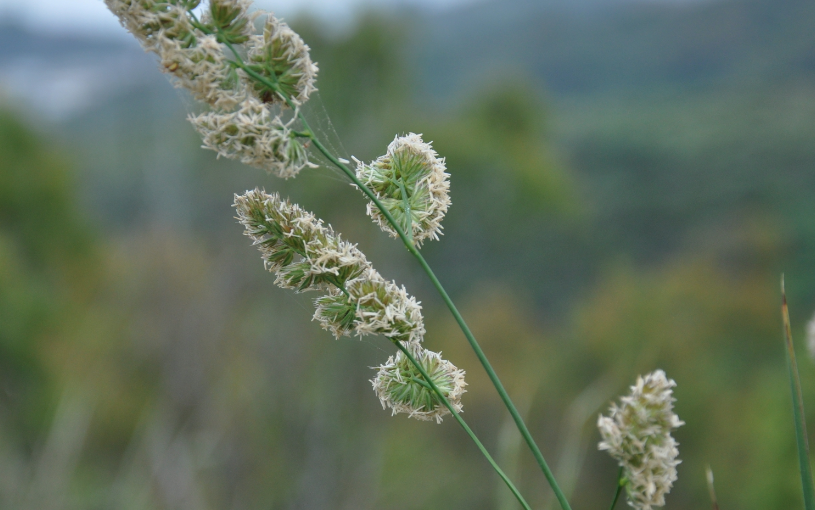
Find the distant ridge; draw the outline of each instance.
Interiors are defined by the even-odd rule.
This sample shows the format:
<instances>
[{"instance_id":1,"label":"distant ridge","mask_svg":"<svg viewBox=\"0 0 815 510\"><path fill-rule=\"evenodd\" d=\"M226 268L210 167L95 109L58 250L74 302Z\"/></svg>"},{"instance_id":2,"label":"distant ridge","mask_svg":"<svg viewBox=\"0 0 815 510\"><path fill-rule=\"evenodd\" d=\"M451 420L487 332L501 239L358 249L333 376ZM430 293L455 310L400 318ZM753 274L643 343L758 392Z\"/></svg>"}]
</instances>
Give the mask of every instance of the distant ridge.
<instances>
[{"instance_id":1,"label":"distant ridge","mask_svg":"<svg viewBox=\"0 0 815 510\"><path fill-rule=\"evenodd\" d=\"M582 95L625 91L634 92L656 88L742 86L813 76L815 63L815 3L808 0L726 0L695 2L663 2L579 0L575 2L518 0L514 2L491 1L475 4L428 19L426 31L417 35L415 42L421 49L415 59L425 70L425 85L430 94L445 97L456 93L475 81L495 79L498 72L523 72L542 80L551 92L562 95Z\"/></svg>"}]
</instances>

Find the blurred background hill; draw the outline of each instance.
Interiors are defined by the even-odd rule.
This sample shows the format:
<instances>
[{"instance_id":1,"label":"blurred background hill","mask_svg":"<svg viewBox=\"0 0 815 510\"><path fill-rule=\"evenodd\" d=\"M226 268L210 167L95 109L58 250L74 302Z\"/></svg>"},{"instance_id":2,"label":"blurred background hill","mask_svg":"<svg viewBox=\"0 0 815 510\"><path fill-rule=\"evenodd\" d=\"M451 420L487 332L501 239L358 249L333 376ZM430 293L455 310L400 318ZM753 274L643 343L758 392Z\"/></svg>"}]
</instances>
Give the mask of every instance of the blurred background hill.
<instances>
[{"instance_id":1,"label":"blurred background hill","mask_svg":"<svg viewBox=\"0 0 815 510\"><path fill-rule=\"evenodd\" d=\"M396 133L421 132L448 161L453 201L441 240L423 249L485 348L577 509L608 505L617 475L613 461L597 450L596 416L640 374L662 367L676 382L677 412L687 424L677 432L683 463L666 509L709 507L703 467L712 465L722 508L793 508L801 505L778 308L778 277L785 271L797 341L803 347L804 327L815 308L815 31L815 6L802 0L613 1L517 0L462 3L442 10L423 5L368 7L335 26L318 12L301 12L288 20L309 44L320 67L320 97L307 112L343 157L376 158ZM365 201L337 174L323 167L284 182L205 152L184 117L198 107L170 86L151 58L123 35L63 30L8 16L0 26L0 365L0 504L3 508L332 509L516 508L513 500L451 419L438 427L382 412L367 380L394 349L382 338L334 341L312 321L310 298L278 290L232 216L232 195L257 186L279 191L326 220L363 249L384 276L398 280L424 303L428 345L468 372L465 416L536 508L554 508L552 496L452 320L409 255L364 217ZM800 362L810 423L815 422L815 370L802 348Z\"/></svg>"}]
</instances>

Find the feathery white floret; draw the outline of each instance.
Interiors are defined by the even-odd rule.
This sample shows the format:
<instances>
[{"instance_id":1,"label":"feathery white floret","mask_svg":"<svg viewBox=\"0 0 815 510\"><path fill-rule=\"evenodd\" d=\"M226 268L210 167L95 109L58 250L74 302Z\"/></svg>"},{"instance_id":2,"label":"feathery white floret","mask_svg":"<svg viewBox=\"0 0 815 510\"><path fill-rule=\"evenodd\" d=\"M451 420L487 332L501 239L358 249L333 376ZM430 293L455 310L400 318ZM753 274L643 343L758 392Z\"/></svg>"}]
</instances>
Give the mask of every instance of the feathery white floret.
<instances>
[{"instance_id":1,"label":"feathery white floret","mask_svg":"<svg viewBox=\"0 0 815 510\"><path fill-rule=\"evenodd\" d=\"M380 334L394 340L411 343L422 342L425 332L420 303L407 293L406 289L386 280L374 269L368 268L362 275L348 281L345 287L347 294L336 288L330 290L328 294L315 300L316 311L313 318L337 338L351 335L362 336Z\"/></svg>"},{"instance_id":2,"label":"feathery white floret","mask_svg":"<svg viewBox=\"0 0 815 510\"><path fill-rule=\"evenodd\" d=\"M161 0L104 0L108 9L116 15L123 27L133 34L145 50L156 52L162 40L176 40L186 45L194 44L193 28L187 16L186 7L178 3Z\"/></svg>"},{"instance_id":3,"label":"feathery white floret","mask_svg":"<svg viewBox=\"0 0 815 510\"><path fill-rule=\"evenodd\" d=\"M204 143L203 147L216 151L219 156L235 159L283 178L294 177L303 167L310 166L307 153L302 144L294 137L289 123L285 123L270 111L268 106L256 99L250 98L241 103L240 108L234 112L228 113L208 112L195 116L190 116L189 120L201 135Z\"/></svg>"},{"instance_id":4,"label":"feathery white floret","mask_svg":"<svg viewBox=\"0 0 815 510\"><path fill-rule=\"evenodd\" d=\"M310 58L310 49L298 34L284 22L270 14L267 17L262 36L252 36L246 44L249 62L261 66L259 73L273 82L296 104L302 104L316 89L315 82L319 67ZM263 101L286 105L280 96L272 93L262 85L255 83L255 90Z\"/></svg>"},{"instance_id":5,"label":"feathery white floret","mask_svg":"<svg viewBox=\"0 0 815 510\"><path fill-rule=\"evenodd\" d=\"M631 387L631 395L620 398L620 405L612 404L609 417L599 416L598 427L603 440L599 445L599 450L607 450L623 469L627 480L626 489L629 505L638 510L648 510L665 504L664 498L677 478L676 467L679 463L677 444L670 434L671 430L684 424L673 411L672 388L677 384L672 380L667 379L662 369L642 377L638 377L636 385Z\"/></svg>"},{"instance_id":6,"label":"feathery white floret","mask_svg":"<svg viewBox=\"0 0 815 510\"><path fill-rule=\"evenodd\" d=\"M239 221L247 228L245 232L259 248L267 269L276 273L278 286L298 291L327 290L327 294L315 300L316 311L314 318L335 336L380 334L397 341L408 342L420 342L425 332L420 304L401 287L382 278L356 246L341 239L330 226L326 226L312 214L274 194L270 195L256 189L234 199Z\"/></svg>"},{"instance_id":7,"label":"feathery white floret","mask_svg":"<svg viewBox=\"0 0 815 510\"><path fill-rule=\"evenodd\" d=\"M441 223L451 203L449 196L449 175L446 171L444 158L440 158L430 143L425 143L419 134L411 133L406 136L397 136L387 149L387 153L368 165L358 161L357 176L366 186L370 188L407 235L419 246L426 239L438 239L442 228ZM398 236L395 230L372 200L367 207L367 213L382 229L394 237Z\"/></svg>"},{"instance_id":8,"label":"feathery white floret","mask_svg":"<svg viewBox=\"0 0 815 510\"><path fill-rule=\"evenodd\" d=\"M225 111L233 110L246 99L247 94L246 87L234 69L230 67L223 51L223 47L214 35L205 35L198 38L195 46L185 47L176 40L161 39L157 49L163 70L174 77L173 83L175 87L188 89L194 98L208 104L216 110Z\"/></svg>"},{"instance_id":9,"label":"feathery white floret","mask_svg":"<svg viewBox=\"0 0 815 510\"><path fill-rule=\"evenodd\" d=\"M405 355L400 351L394 356L390 356L386 363L379 367L376 377L371 381L374 390L384 409L391 408L392 414L407 413L409 417L425 421L436 420L437 424L442 422L442 418L451 413L431 388L417 381L424 381L424 377ZM463 408L461 401L462 394L466 392L465 372L442 358L440 354L428 350L413 342L405 347L422 367L456 412L461 412Z\"/></svg>"},{"instance_id":10,"label":"feathery white floret","mask_svg":"<svg viewBox=\"0 0 815 510\"><path fill-rule=\"evenodd\" d=\"M232 110L246 97L246 87L235 70L230 66L224 52L224 48L215 35L203 33L195 29L184 5L180 2L169 2L165 0L105 0L109 9L118 16L121 23L138 39L145 50L156 53L160 59L162 72L172 74L175 87L188 89L195 99L206 103L218 110ZM240 11L248 8L248 3L241 1L236 3L221 1ZM240 25L246 27L248 23Z\"/></svg>"},{"instance_id":11,"label":"feathery white floret","mask_svg":"<svg viewBox=\"0 0 815 510\"><path fill-rule=\"evenodd\" d=\"M317 66L310 59L308 45L285 23L268 13L263 35L252 35L256 14L249 14L252 0L211 0L198 21L192 10L200 3L195 0L105 0L107 6L146 49L159 55L162 71L172 75L174 86L190 90L194 98L209 105L213 110L188 118L204 138L204 147L215 150L219 155L236 159L284 178L294 177L304 166L316 166L309 163L306 149L291 130L298 111L286 122L280 115L280 108L288 105L283 96L290 97L292 104L301 104L314 91ZM241 59L240 54L246 54L251 71Z\"/></svg>"}]
</instances>

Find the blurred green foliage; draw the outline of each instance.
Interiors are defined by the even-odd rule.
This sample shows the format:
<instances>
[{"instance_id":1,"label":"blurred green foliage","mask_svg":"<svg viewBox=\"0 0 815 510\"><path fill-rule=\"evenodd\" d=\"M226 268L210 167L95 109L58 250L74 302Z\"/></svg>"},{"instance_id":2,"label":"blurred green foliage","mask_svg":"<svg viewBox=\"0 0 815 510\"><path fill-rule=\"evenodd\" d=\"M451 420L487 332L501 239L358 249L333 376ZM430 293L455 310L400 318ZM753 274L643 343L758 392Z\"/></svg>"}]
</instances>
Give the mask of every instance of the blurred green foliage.
<instances>
[{"instance_id":1,"label":"blurred green foliage","mask_svg":"<svg viewBox=\"0 0 815 510\"><path fill-rule=\"evenodd\" d=\"M0 395L5 410L2 428L29 446L43 430L43 422L59 388L60 380L49 363L47 350L59 349L76 326L74 314L86 306L89 291L97 277L89 268L95 260L89 228L81 221L70 186L71 174L63 155L46 146L11 115L3 114L0 118L0 266L0 376L4 390Z\"/></svg>"},{"instance_id":2,"label":"blurred green foliage","mask_svg":"<svg viewBox=\"0 0 815 510\"><path fill-rule=\"evenodd\" d=\"M677 432L683 464L666 508L707 507L704 465L712 465L722 508L794 508L801 500L779 316L778 274L785 269L796 341L815 303L815 257L814 87L805 71L748 86L694 70L705 87L676 90L684 82L617 74L619 60L605 60L598 76L565 94L547 93L533 72L516 72L522 62L497 62L478 79L459 69L443 75L433 66L455 54L478 67L495 48L472 12L458 24L448 22L449 46L423 61L410 52L434 25L417 16L362 15L350 31L329 35L315 19L295 22L319 63L321 98L307 112L344 157L378 157L396 133L421 132L448 161L453 202L441 241L426 244L424 252L455 298L577 508L602 507L612 498L616 471L613 461L596 449L595 417L640 374L662 367L676 381L677 413L687 424ZM183 119L182 101L163 83L134 90L70 120L64 132L35 132L7 113L0 119L0 506L6 508L391 508L516 508L501 484L452 420L437 426L383 413L367 380L394 349L383 339L333 341L311 321L310 298L278 290L232 217L232 193L257 186L278 190L328 221L363 250L386 277L395 279L424 302L428 345L468 372L465 416L537 509L552 504L551 495L462 335L408 255L364 217L365 201L336 174L322 168L285 183L207 154ZM590 76L594 59L612 49L631 67L620 31L616 45L585 45L563 58ZM657 9L608 19L608 26L634 27L637 42L653 35ZM799 360L810 423L815 423L815 371L802 352ZM720 13L722 2L690 9L680 25L695 29L698 12ZM507 40L531 42L548 32L518 28ZM744 76L768 71L745 57L735 69ZM639 74L660 54L640 44ZM602 77L613 82L612 92L590 93ZM466 78L468 83L446 98L442 87ZM578 75L563 72L561 81L543 81L554 90ZM551 35L572 25L546 21ZM759 2L743 2L745 13L761 12ZM691 41L679 28L668 40ZM744 15L748 28L760 18Z\"/></svg>"}]
</instances>

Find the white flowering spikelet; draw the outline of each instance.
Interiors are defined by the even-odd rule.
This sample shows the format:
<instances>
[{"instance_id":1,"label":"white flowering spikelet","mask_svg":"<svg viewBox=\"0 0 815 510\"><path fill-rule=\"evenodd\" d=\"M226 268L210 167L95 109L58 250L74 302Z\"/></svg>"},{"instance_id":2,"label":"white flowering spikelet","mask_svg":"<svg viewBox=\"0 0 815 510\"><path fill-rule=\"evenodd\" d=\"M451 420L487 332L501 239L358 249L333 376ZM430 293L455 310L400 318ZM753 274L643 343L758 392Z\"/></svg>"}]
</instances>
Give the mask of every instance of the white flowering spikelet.
<instances>
[{"instance_id":1,"label":"white flowering spikelet","mask_svg":"<svg viewBox=\"0 0 815 510\"><path fill-rule=\"evenodd\" d=\"M346 281L362 274L370 265L364 255L353 245L345 241L311 213L303 210L298 205L282 199L275 193L271 195L257 189L234 197L239 220L246 228L245 235L249 236L259 248L267 271L278 273L279 283L282 287L300 291L324 289L330 284L344 286ZM294 275L294 267L303 268L302 279ZM334 279L328 282L325 278Z\"/></svg>"},{"instance_id":2,"label":"white flowering spikelet","mask_svg":"<svg viewBox=\"0 0 815 510\"><path fill-rule=\"evenodd\" d=\"M337 338L353 334L360 336L380 334L393 340L411 343L422 342L425 331L420 303L407 293L406 289L384 279L376 270L370 268L358 277L348 281L344 292L337 288L331 289L328 294L315 300L316 311L313 318Z\"/></svg>"},{"instance_id":3,"label":"white flowering spikelet","mask_svg":"<svg viewBox=\"0 0 815 510\"><path fill-rule=\"evenodd\" d=\"M262 36L252 36L247 43L248 62L256 66L258 73L277 85L295 104L302 104L316 90L315 83L318 67L310 58L310 49L298 34L291 29L286 23L270 14L267 18ZM282 98L259 83L255 83L255 91L264 102L286 105Z\"/></svg>"},{"instance_id":4,"label":"white flowering spikelet","mask_svg":"<svg viewBox=\"0 0 815 510\"><path fill-rule=\"evenodd\" d=\"M306 149L296 138L290 127L291 121L284 123L281 118L270 111L268 106L256 99L251 98L244 101L236 111L229 113L207 112L202 114L189 116L189 120L201 135L204 143L203 147L216 151L218 155L237 160L283 178L294 177L303 167L310 166Z\"/></svg>"},{"instance_id":5,"label":"white flowering spikelet","mask_svg":"<svg viewBox=\"0 0 815 510\"><path fill-rule=\"evenodd\" d=\"M599 450L607 450L623 469L629 506L639 510L648 510L665 504L664 497L670 490L677 477L676 467L679 463L677 444L670 434L672 430L684 424L673 411L672 388L677 384L668 378L661 369L642 377L638 377L636 385L631 387L631 395L620 398L620 405L612 404L609 417L599 416L598 427L603 440L599 445Z\"/></svg>"},{"instance_id":6,"label":"white flowering spikelet","mask_svg":"<svg viewBox=\"0 0 815 510\"><path fill-rule=\"evenodd\" d=\"M302 104L315 89L317 66L310 59L308 46L283 22L268 13L263 35L253 35L255 14L250 14L251 0L210 0L199 21L194 13L201 0L105 0L107 6L140 42L145 50L156 53L160 59L162 71L171 75L175 86L189 90L194 98L209 105L210 111L188 118L203 137L204 147L214 150L221 156L232 158L284 178L294 177L304 166L315 166L308 161L307 151L292 128L298 112L284 122L279 108L287 105L282 96L290 97L294 104ZM247 55L248 62L242 61L241 55Z\"/></svg>"},{"instance_id":7,"label":"white flowering spikelet","mask_svg":"<svg viewBox=\"0 0 815 510\"><path fill-rule=\"evenodd\" d=\"M158 52L158 48L163 40L176 40L186 47L194 44L195 39L192 26L187 15L188 8L197 6L198 1L140 0L104 0L108 9L116 15L123 27L134 35L146 51Z\"/></svg>"},{"instance_id":8,"label":"white flowering spikelet","mask_svg":"<svg viewBox=\"0 0 815 510\"><path fill-rule=\"evenodd\" d=\"M105 0L109 9L118 16L122 25L135 35L145 50L156 53L160 59L162 71L171 74L176 87L189 89L195 99L206 103L218 110L231 110L246 97L246 88L236 71L230 66L218 37L237 43L247 41L251 26L247 12L251 2L244 0L211 0L209 8L206 12L204 25L221 29L221 35L207 34L195 28L188 11L198 5L199 0Z\"/></svg>"},{"instance_id":9,"label":"white flowering spikelet","mask_svg":"<svg viewBox=\"0 0 815 510\"><path fill-rule=\"evenodd\" d=\"M246 87L241 81L235 70L230 67L224 54L222 46L214 35L203 35L197 39L197 45L185 48L176 40L162 40L157 51L160 57L163 70L174 77L173 83L175 87L188 89L194 98L208 104L216 110L227 111L233 109L246 98Z\"/></svg>"},{"instance_id":10,"label":"white flowering spikelet","mask_svg":"<svg viewBox=\"0 0 815 510\"><path fill-rule=\"evenodd\" d=\"M282 287L299 291L316 290L329 291L326 295L315 300L315 320L337 337L353 334L359 335L380 334L397 341L420 342L425 332L420 304L395 283L385 281L372 267L362 252L346 241L310 213L274 194L270 195L256 189L234 198L239 221L246 227L245 233L260 249L266 268L277 275L276 283Z\"/></svg>"},{"instance_id":11,"label":"white flowering spikelet","mask_svg":"<svg viewBox=\"0 0 815 510\"><path fill-rule=\"evenodd\" d=\"M249 11L253 4L253 0L209 0L209 5L201 19L202 25L214 28L222 38L233 44L241 44L247 41L254 31L253 20L262 13L258 11L250 15Z\"/></svg>"},{"instance_id":12,"label":"white flowering spikelet","mask_svg":"<svg viewBox=\"0 0 815 510\"><path fill-rule=\"evenodd\" d=\"M430 144L422 141L421 135L412 133L405 136L397 136L387 149L387 153L368 165L357 161L357 176L376 196L400 226L407 236L420 246L425 239L438 239L442 228L441 223L451 202L449 196L449 175L446 171L444 159L439 157ZM395 237L399 236L372 200L367 207L367 214L385 231Z\"/></svg>"},{"instance_id":13,"label":"white flowering spikelet","mask_svg":"<svg viewBox=\"0 0 815 510\"><path fill-rule=\"evenodd\" d=\"M371 381L374 389L384 409L391 408L392 414L407 413L410 417L425 421L435 420L440 424L444 415L451 414L439 397L426 382L419 371L400 350L395 356L391 356L385 364L381 365L375 378ZM441 358L440 354L425 349L418 344L412 343L405 347L423 368L430 378L457 413L462 411L461 397L465 390L466 383L464 379L465 372L457 368L448 361Z\"/></svg>"}]
</instances>

